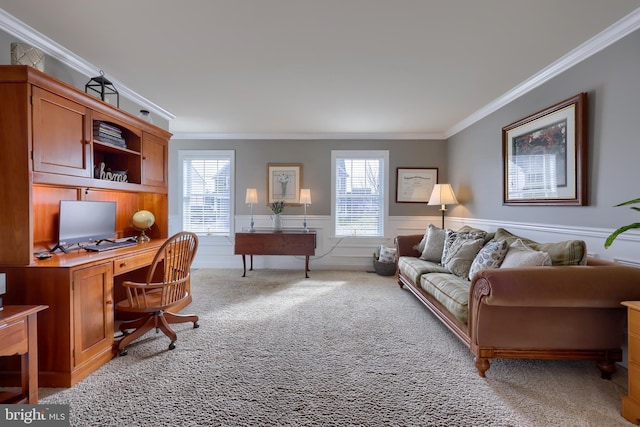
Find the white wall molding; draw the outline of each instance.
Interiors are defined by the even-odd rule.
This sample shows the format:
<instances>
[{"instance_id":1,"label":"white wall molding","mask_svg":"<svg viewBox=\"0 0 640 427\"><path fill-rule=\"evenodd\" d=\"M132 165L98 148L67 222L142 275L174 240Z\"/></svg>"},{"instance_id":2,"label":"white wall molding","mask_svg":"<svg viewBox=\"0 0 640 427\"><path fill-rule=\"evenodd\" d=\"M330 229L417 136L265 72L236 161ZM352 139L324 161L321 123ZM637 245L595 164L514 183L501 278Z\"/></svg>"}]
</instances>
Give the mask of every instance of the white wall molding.
<instances>
[{"instance_id":1,"label":"white wall molding","mask_svg":"<svg viewBox=\"0 0 640 427\"><path fill-rule=\"evenodd\" d=\"M95 66L28 25L1 9L0 10L0 29L28 44L41 50L47 55L56 59L70 68L90 78L99 75L100 67ZM167 120L175 119L175 115L152 102L126 86L115 77L109 74L107 77L114 85L120 94L138 104L143 106L150 111Z\"/></svg>"},{"instance_id":2,"label":"white wall molding","mask_svg":"<svg viewBox=\"0 0 640 427\"><path fill-rule=\"evenodd\" d=\"M399 216L389 217L388 236L376 238L354 237L336 238L330 235L331 225L331 216L311 216L307 215L308 226L317 232L316 256L310 258L310 269L363 270L372 271L372 253L378 245L393 246L395 236L400 235L423 234L430 223L440 227L441 221L440 216ZM464 225L467 225L493 232L500 227L527 238L541 242L552 242L575 239L585 240L589 255L635 266L640 266L640 232L630 232L620 235L609 249L604 249L604 242L613 230L609 229L546 224L541 224L452 217L446 217L447 228L457 229ZM199 250L194 263L194 268L242 268L241 256L234 254L234 246L233 237L211 236L201 236ZM291 256L254 256L254 268L287 269L304 269L304 258ZM303 215L284 215L283 227L302 229ZM271 228L271 220L269 215L259 215L254 217L256 228ZM250 221L250 215L240 215L235 217L235 230L247 229Z\"/></svg>"},{"instance_id":3,"label":"white wall molding","mask_svg":"<svg viewBox=\"0 0 640 427\"><path fill-rule=\"evenodd\" d=\"M445 140L477 122L562 73L631 33L640 27L640 8L639 8L571 51L538 72L526 80L455 125L445 132Z\"/></svg>"}]
</instances>

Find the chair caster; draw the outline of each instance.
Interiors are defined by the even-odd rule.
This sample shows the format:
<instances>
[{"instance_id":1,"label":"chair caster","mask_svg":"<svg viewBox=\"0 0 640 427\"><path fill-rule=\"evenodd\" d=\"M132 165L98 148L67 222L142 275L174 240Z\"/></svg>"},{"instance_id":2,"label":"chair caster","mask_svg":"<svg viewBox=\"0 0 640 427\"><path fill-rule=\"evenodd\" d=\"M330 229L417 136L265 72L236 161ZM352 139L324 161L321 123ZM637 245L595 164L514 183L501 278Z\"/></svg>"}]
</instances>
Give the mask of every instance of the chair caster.
<instances>
[{"instance_id":1,"label":"chair caster","mask_svg":"<svg viewBox=\"0 0 640 427\"><path fill-rule=\"evenodd\" d=\"M176 342L171 342L168 348L170 349L168 350L172 350L176 348L175 343Z\"/></svg>"},{"instance_id":2,"label":"chair caster","mask_svg":"<svg viewBox=\"0 0 640 427\"><path fill-rule=\"evenodd\" d=\"M200 324L199 326L198 322L194 322L193 328L195 328L193 329L199 328Z\"/></svg>"},{"instance_id":3,"label":"chair caster","mask_svg":"<svg viewBox=\"0 0 640 427\"><path fill-rule=\"evenodd\" d=\"M119 356L126 356L128 353L127 349L125 348L123 348L119 350Z\"/></svg>"}]
</instances>

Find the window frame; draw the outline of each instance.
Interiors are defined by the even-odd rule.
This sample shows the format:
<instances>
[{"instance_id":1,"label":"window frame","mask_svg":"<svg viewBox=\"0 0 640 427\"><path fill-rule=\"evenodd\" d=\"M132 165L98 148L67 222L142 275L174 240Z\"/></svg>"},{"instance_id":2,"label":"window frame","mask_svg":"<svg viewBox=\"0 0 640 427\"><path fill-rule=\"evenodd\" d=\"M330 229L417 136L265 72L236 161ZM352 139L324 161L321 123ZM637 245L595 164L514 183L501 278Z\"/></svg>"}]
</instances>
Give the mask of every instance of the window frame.
<instances>
[{"instance_id":1,"label":"window frame","mask_svg":"<svg viewBox=\"0 0 640 427\"><path fill-rule=\"evenodd\" d=\"M206 160L228 158L229 162L229 232L195 232L200 236L210 236L229 237L235 235L235 150L204 150L182 149L178 150L179 180L178 203L178 212L180 224L180 230L184 230L184 161L189 159Z\"/></svg>"},{"instance_id":2,"label":"window frame","mask_svg":"<svg viewBox=\"0 0 640 427\"><path fill-rule=\"evenodd\" d=\"M390 168L389 163L389 150L331 150L331 235L335 238L356 238L363 239L367 238L372 239L378 239L386 237L388 227L389 205L389 196L390 192L389 187L389 172ZM382 197L382 235L336 235L336 219L337 215L336 211L337 205L336 182L336 164L338 159L374 159L383 161L382 172L384 175L381 180L382 189L381 199Z\"/></svg>"}]
</instances>

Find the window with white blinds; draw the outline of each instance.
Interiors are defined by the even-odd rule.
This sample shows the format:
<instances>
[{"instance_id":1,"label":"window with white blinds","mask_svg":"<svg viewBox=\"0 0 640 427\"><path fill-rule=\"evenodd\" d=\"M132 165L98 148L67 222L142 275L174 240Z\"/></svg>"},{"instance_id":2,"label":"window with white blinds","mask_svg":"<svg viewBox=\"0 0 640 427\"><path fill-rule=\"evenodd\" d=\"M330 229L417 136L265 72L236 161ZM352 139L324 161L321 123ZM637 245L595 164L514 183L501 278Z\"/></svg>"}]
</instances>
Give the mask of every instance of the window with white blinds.
<instances>
[{"instance_id":1,"label":"window with white blinds","mask_svg":"<svg viewBox=\"0 0 640 427\"><path fill-rule=\"evenodd\" d=\"M232 215L232 199L234 152L223 150L182 150L180 154L182 173L182 218L183 230L212 235L216 234L231 235Z\"/></svg>"},{"instance_id":2,"label":"window with white blinds","mask_svg":"<svg viewBox=\"0 0 640 427\"><path fill-rule=\"evenodd\" d=\"M332 168L333 208L335 236L371 237L378 236L384 236L384 230L386 215L388 211L387 200L388 172L388 151L332 151Z\"/></svg>"}]
</instances>

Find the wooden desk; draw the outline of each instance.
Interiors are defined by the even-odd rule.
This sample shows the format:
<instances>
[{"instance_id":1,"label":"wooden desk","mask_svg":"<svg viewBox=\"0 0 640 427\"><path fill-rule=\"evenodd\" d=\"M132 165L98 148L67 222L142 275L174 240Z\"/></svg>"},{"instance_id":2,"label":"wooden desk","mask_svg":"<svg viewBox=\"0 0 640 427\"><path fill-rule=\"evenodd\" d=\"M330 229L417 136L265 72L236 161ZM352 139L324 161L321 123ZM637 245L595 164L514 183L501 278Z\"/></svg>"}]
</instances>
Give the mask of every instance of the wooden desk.
<instances>
[{"instance_id":1,"label":"wooden desk","mask_svg":"<svg viewBox=\"0 0 640 427\"><path fill-rule=\"evenodd\" d=\"M253 270L253 255L300 255L305 256L305 277L308 278L309 264L309 257L315 255L316 239L316 235L315 231L304 232L301 230L297 231L288 231L276 232L268 231L240 232L235 234L235 254L242 254L243 268L243 273L242 277L246 277L246 255L250 255L250 259L251 263L250 270Z\"/></svg>"},{"instance_id":2,"label":"wooden desk","mask_svg":"<svg viewBox=\"0 0 640 427\"><path fill-rule=\"evenodd\" d=\"M624 418L630 422L636 424L640 421L640 301L626 301L621 304L627 307L628 315L628 395L622 397L622 405L621 412Z\"/></svg>"},{"instance_id":3,"label":"wooden desk","mask_svg":"<svg viewBox=\"0 0 640 427\"><path fill-rule=\"evenodd\" d=\"M0 314L0 356L6 356L21 355L21 393L0 392L0 403L19 403L36 404L38 400L38 359L37 326L37 313L49 307L42 305L5 305Z\"/></svg>"},{"instance_id":4,"label":"wooden desk","mask_svg":"<svg viewBox=\"0 0 640 427\"><path fill-rule=\"evenodd\" d=\"M39 382L42 387L70 387L90 374L117 355L114 345L114 302L125 298L121 283L126 280L144 281L148 267L165 239L158 239L128 247L102 252L87 252L83 250L74 250L67 254L57 252L49 260L36 260L29 266L0 267L0 271L7 274L7 293L5 299L6 304L42 304L50 307L40 315L38 325L39 369ZM18 384L18 368L3 362L0 366L0 385L12 385Z\"/></svg>"}]
</instances>

